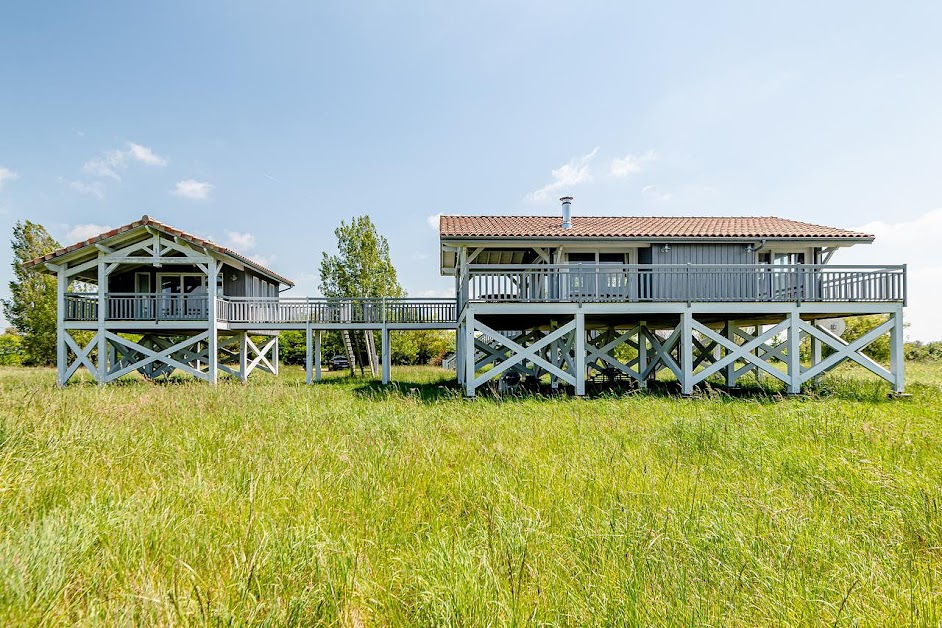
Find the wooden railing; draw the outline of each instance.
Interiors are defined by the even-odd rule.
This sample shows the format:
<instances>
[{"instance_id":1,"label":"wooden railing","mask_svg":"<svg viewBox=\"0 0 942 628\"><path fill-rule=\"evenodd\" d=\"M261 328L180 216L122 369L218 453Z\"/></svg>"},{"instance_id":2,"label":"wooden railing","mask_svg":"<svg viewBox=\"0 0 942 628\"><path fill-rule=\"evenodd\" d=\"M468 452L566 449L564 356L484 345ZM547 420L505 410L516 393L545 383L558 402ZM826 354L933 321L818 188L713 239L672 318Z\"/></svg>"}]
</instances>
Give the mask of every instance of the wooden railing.
<instances>
[{"instance_id":1,"label":"wooden railing","mask_svg":"<svg viewBox=\"0 0 942 628\"><path fill-rule=\"evenodd\" d=\"M366 324L454 323L457 318L456 299L404 298L399 299L387 298L367 299L363 298L343 299L309 298L289 298L223 297L218 300L218 320L233 323L254 323L277 324L281 323Z\"/></svg>"},{"instance_id":2,"label":"wooden railing","mask_svg":"<svg viewBox=\"0 0 942 628\"><path fill-rule=\"evenodd\" d=\"M230 323L339 323L368 324L455 323L457 315L456 301L452 299L405 298L399 299L344 299L265 297L218 297L217 302L217 320ZM184 321L209 319L207 294L142 294L110 293L105 297L107 321ZM98 295L94 293L70 293L65 296L65 320L70 321L95 321L98 317Z\"/></svg>"},{"instance_id":3,"label":"wooden railing","mask_svg":"<svg viewBox=\"0 0 942 628\"><path fill-rule=\"evenodd\" d=\"M660 265L570 264L564 265L471 265L462 275L458 299L409 298L395 299L337 299L293 297L217 297L217 320L230 323L417 324L453 324L460 308L469 301L498 302L851 302L906 302L906 266L742 265ZM106 321L209 321L209 306L207 294L157 294L111 293L106 296ZM96 321L98 316L98 294L72 293L65 295L65 320L70 321Z\"/></svg>"},{"instance_id":4,"label":"wooden railing","mask_svg":"<svg viewBox=\"0 0 942 628\"><path fill-rule=\"evenodd\" d=\"M208 294L118 293L108 293L106 297L106 321L173 321L208 320ZM98 319L98 293L70 293L65 296L66 310L65 319L69 321L93 321Z\"/></svg>"},{"instance_id":5,"label":"wooden railing","mask_svg":"<svg viewBox=\"0 0 942 628\"><path fill-rule=\"evenodd\" d=\"M554 265L471 265L462 278L459 301L510 302L852 302L906 302L906 266L747 265L638 265L573 263Z\"/></svg>"}]
</instances>

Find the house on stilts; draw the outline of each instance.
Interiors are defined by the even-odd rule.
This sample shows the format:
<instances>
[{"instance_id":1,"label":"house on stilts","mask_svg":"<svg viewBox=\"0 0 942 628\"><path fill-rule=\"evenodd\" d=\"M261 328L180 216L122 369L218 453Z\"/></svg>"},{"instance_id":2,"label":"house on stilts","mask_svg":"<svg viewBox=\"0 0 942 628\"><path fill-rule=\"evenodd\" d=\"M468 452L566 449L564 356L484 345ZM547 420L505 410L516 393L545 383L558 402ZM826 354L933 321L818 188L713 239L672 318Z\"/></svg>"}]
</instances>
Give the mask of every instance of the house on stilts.
<instances>
[{"instance_id":1,"label":"house on stilts","mask_svg":"<svg viewBox=\"0 0 942 628\"><path fill-rule=\"evenodd\" d=\"M790 393L799 393L802 384L849 360L888 380L896 392L904 391L903 310L906 300L906 266L843 266L828 264L835 250L873 241L872 235L771 217L572 217L570 196L562 198L562 216L442 216L440 220L441 274L455 277L455 299L333 299L283 296L293 282L243 255L148 217L33 260L27 265L58 277L57 338L58 383L63 386L83 366L102 384L136 371L152 379L178 370L214 384L222 373L246 379L254 369L278 372L278 331L291 329L305 331L307 382L320 381L323 331L372 331L380 333L382 381L390 382L390 333L399 330L430 329L456 330L456 377L469 397L488 382L547 381L585 395L587 381L628 380L643 388L662 371L671 371L685 395L713 375L732 388L745 373L753 372L782 380ZM886 319L849 344L827 327L828 319L883 314ZM888 370L861 351L884 335L890 336L891 358ZM811 361L800 359L799 345L808 338Z\"/></svg>"},{"instance_id":2,"label":"house on stilts","mask_svg":"<svg viewBox=\"0 0 942 628\"><path fill-rule=\"evenodd\" d=\"M631 379L642 387L661 370L671 370L685 395L711 375L721 376L729 388L750 370L782 380L791 394L798 393L802 384L850 359L890 382L896 392L904 391L903 310L906 300L906 266L840 266L828 264L834 252L844 247L873 242L873 235L771 217L572 217L570 197L563 197L561 216L442 216L440 220L441 273L454 276L457 299L457 377L470 397L486 382L513 372L516 378L550 376L552 383L570 385L577 395L585 394L587 377ZM886 315L886 320L849 344L820 323L827 319L872 314ZM861 352L884 333L891 337L891 363L888 371ZM802 364L799 346L804 337L810 340L811 364Z\"/></svg>"}]
</instances>

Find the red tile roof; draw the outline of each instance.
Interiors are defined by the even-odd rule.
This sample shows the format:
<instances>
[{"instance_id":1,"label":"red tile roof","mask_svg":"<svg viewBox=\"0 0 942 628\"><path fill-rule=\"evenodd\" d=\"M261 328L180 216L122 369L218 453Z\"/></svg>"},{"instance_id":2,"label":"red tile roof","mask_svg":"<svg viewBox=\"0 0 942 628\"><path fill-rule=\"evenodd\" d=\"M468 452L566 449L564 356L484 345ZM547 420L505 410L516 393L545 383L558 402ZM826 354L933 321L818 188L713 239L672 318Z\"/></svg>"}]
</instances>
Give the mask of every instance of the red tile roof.
<instances>
[{"instance_id":1,"label":"red tile roof","mask_svg":"<svg viewBox=\"0 0 942 628\"><path fill-rule=\"evenodd\" d=\"M189 242L194 245L212 250L219 254L233 258L253 269L288 286L295 286L292 281L246 257L230 249L167 225L148 216L144 215L141 219L98 235L78 243L70 245L29 261L23 265L27 268L41 264L75 251L144 226L151 226L172 236L178 237Z\"/></svg>"},{"instance_id":2,"label":"red tile roof","mask_svg":"<svg viewBox=\"0 0 942 628\"><path fill-rule=\"evenodd\" d=\"M517 237L574 238L725 238L785 238L874 239L870 234L773 217L619 217L584 216L573 217L571 229L562 229L560 216L453 216L443 215L440 219L440 237L445 238L494 238Z\"/></svg>"}]
</instances>

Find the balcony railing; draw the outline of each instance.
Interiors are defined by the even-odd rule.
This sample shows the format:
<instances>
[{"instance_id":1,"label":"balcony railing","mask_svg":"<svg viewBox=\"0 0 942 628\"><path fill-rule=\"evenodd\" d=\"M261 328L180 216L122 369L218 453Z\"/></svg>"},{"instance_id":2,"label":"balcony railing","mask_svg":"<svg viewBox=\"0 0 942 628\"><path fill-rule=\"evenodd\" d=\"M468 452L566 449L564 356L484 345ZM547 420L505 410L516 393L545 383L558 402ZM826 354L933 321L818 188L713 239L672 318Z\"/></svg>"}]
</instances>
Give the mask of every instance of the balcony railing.
<instances>
[{"instance_id":1,"label":"balcony railing","mask_svg":"<svg viewBox=\"0 0 942 628\"><path fill-rule=\"evenodd\" d=\"M402 324L435 323L452 324L457 320L456 299L412 298L374 298L333 299L319 298L289 298L225 297L219 299L218 320L233 323L260 323L269 324L292 323L337 324Z\"/></svg>"},{"instance_id":2,"label":"balcony railing","mask_svg":"<svg viewBox=\"0 0 942 628\"><path fill-rule=\"evenodd\" d=\"M217 320L226 323L249 323L270 324L293 323L408 324L417 323L450 324L455 322L457 316L456 301L452 299L405 298L401 299L348 299L253 297L218 297L217 302ZM209 321L208 298L206 294L143 294L110 293L105 296L106 321ZM65 295L66 321L98 321L98 294L73 293Z\"/></svg>"},{"instance_id":3,"label":"balcony railing","mask_svg":"<svg viewBox=\"0 0 942 628\"><path fill-rule=\"evenodd\" d=\"M106 295L106 320L113 321L177 321L208 320L208 297L207 293L193 294L130 293L110 293ZM98 293L72 293L66 295L65 302L66 307L65 320L70 321L93 321L98 319Z\"/></svg>"},{"instance_id":4,"label":"balcony railing","mask_svg":"<svg viewBox=\"0 0 942 628\"><path fill-rule=\"evenodd\" d=\"M906 302L906 266L758 265L633 265L611 264L563 264L559 265L471 265L461 281L460 301L509 302L801 302Z\"/></svg>"},{"instance_id":5,"label":"balcony railing","mask_svg":"<svg viewBox=\"0 0 942 628\"><path fill-rule=\"evenodd\" d=\"M585 303L656 302L906 302L906 267L902 266L750 265L665 265L569 264L565 265L471 265L461 278L459 299L337 299L293 297L217 297L217 320L224 323L253 324L313 323L318 324L453 324L465 302L568 302ZM105 298L107 321L198 321L210 319L207 294L158 294L108 293ZM98 295L73 293L65 295L66 321L96 321L98 317Z\"/></svg>"}]
</instances>

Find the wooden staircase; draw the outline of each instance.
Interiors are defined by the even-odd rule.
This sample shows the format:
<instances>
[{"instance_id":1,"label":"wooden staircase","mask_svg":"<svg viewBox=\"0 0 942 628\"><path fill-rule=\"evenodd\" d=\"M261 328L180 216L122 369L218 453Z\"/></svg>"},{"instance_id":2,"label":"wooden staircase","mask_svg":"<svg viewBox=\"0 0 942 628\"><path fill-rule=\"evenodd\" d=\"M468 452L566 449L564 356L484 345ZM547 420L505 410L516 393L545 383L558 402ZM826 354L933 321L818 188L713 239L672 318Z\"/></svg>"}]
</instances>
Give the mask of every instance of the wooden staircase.
<instances>
[{"instance_id":1,"label":"wooden staircase","mask_svg":"<svg viewBox=\"0 0 942 628\"><path fill-rule=\"evenodd\" d=\"M372 375L375 376L379 373L379 361L375 345L375 340L371 331L367 330L363 330L363 336L361 339L358 334L352 333L348 330L342 330L343 341L350 365L351 374L354 374L356 365L360 365L361 375L365 374L364 365L368 364Z\"/></svg>"}]
</instances>

